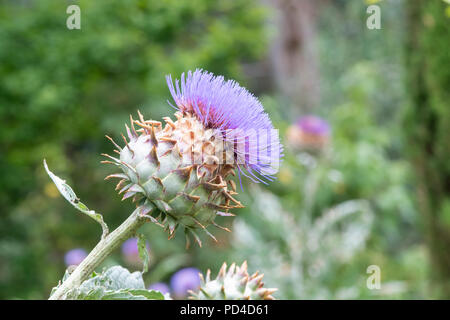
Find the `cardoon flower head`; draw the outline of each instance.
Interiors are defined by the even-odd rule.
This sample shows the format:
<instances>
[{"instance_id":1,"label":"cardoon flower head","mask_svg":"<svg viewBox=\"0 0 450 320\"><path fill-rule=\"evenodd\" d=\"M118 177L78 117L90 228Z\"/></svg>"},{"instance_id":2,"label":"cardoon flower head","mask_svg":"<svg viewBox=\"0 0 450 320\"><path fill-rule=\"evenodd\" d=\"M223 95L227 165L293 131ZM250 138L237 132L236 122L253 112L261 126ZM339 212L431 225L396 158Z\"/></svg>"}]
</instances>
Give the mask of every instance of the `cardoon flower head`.
<instances>
[{"instance_id":1,"label":"cardoon flower head","mask_svg":"<svg viewBox=\"0 0 450 320\"><path fill-rule=\"evenodd\" d=\"M289 127L287 135L289 144L295 148L317 149L321 149L328 143L330 134L330 127L327 121L317 116L312 115L308 115L302 117L297 120L295 124Z\"/></svg>"},{"instance_id":2,"label":"cardoon flower head","mask_svg":"<svg viewBox=\"0 0 450 320\"><path fill-rule=\"evenodd\" d=\"M205 127L213 129L222 138L233 153L236 159L232 163L236 165L239 172L250 178L253 182L264 181L257 176L259 175L270 181L272 176L276 171L283 151L278 138L278 131L274 129L271 121L258 99L235 81L231 80L225 81L224 76L215 76L211 73L198 69L194 72L188 71L186 78L183 72L180 81L176 80L174 85L171 76L167 76L167 82L177 109L183 113L193 114ZM247 176L244 171L248 172Z\"/></svg>"},{"instance_id":3,"label":"cardoon flower head","mask_svg":"<svg viewBox=\"0 0 450 320\"><path fill-rule=\"evenodd\" d=\"M227 271L226 263L223 264L216 278L212 280L211 277L211 271L208 269L205 277L201 274L201 285L198 290L190 290L190 299L203 300L272 300L275 298L271 295L278 290L274 288L264 288L264 284L262 281L263 275L256 272L250 276L247 271L247 264L245 260L241 266L237 266L234 262Z\"/></svg>"},{"instance_id":4,"label":"cardoon flower head","mask_svg":"<svg viewBox=\"0 0 450 320\"><path fill-rule=\"evenodd\" d=\"M170 283L174 296L178 298L182 298L186 296L189 290L197 290L200 285L200 271L195 268L190 267L181 269L174 274L171 278Z\"/></svg>"},{"instance_id":5,"label":"cardoon flower head","mask_svg":"<svg viewBox=\"0 0 450 320\"><path fill-rule=\"evenodd\" d=\"M245 89L232 80L225 81L223 77L200 70L181 75L181 80L172 81L171 76L166 78L175 103L175 121L168 117L163 118L165 126L159 121L145 120L140 112L138 121L131 118L131 127L127 129L128 140L124 137L125 146L122 148L113 141L120 159L105 155L114 161L105 161L121 167L123 173L107 176L121 179L117 187L120 193L124 193L124 199L131 198L136 202L142 213L152 221L163 226L169 232L169 238L173 237L177 228L181 225L187 236L189 246L189 234L201 245L196 230L202 230L215 239L207 229L210 224L219 227L214 221L216 215L232 216L229 210L244 207L234 196L237 194L235 182L229 178L237 172L240 178L242 174L255 182L271 181L277 170L283 152L277 133L259 101Z\"/></svg>"},{"instance_id":6,"label":"cardoon flower head","mask_svg":"<svg viewBox=\"0 0 450 320\"><path fill-rule=\"evenodd\" d=\"M84 249L80 248L76 248L71 250L66 253L64 259L66 266L74 265L78 265L87 257L87 253Z\"/></svg>"},{"instance_id":7,"label":"cardoon flower head","mask_svg":"<svg viewBox=\"0 0 450 320\"><path fill-rule=\"evenodd\" d=\"M162 294L166 294L170 292L170 290L169 286L165 283L161 282L151 284L148 288L150 290L156 290L162 293Z\"/></svg>"}]
</instances>

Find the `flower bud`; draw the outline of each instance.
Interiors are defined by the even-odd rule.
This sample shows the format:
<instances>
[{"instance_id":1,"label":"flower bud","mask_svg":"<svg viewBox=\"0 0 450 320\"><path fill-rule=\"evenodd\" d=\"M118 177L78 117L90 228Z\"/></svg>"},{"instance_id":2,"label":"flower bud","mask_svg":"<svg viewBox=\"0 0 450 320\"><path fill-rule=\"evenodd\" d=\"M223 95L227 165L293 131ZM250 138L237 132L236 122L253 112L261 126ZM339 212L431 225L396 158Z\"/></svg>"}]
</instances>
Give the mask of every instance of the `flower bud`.
<instances>
[{"instance_id":1,"label":"flower bud","mask_svg":"<svg viewBox=\"0 0 450 320\"><path fill-rule=\"evenodd\" d=\"M190 291L191 296L188 298L198 300L272 300L275 298L271 294L277 291L277 289L271 288L264 288L262 281L263 275L258 275L257 272L250 277L247 271L247 263L245 262L239 267L233 263L228 270L226 263L223 264L216 279L211 280L210 276L211 272L210 270L207 271L206 276L200 275L201 285L198 291Z\"/></svg>"}]
</instances>

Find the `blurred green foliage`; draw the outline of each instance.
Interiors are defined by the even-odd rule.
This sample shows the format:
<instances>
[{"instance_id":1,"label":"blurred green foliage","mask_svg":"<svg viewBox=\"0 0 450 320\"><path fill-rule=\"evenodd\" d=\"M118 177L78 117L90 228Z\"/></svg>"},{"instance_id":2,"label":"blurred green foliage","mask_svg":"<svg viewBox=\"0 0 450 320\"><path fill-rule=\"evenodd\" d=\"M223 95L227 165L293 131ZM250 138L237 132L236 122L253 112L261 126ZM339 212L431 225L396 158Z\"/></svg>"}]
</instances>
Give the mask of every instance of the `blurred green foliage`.
<instances>
[{"instance_id":1,"label":"blurred green foliage","mask_svg":"<svg viewBox=\"0 0 450 320\"><path fill-rule=\"evenodd\" d=\"M450 297L450 239L449 209L450 197L450 167L448 159L450 152L450 71L448 67L450 63L449 43L450 35L450 28L447 4L442 1L424 1L420 0L410 4L407 8L407 19L409 32L405 42L406 52L405 57L407 86L409 93L409 106L406 110L404 120L405 134L408 140L408 155L416 171L418 203L423 219L423 227L431 258L433 269L432 275L434 295L446 299Z\"/></svg>"},{"instance_id":2,"label":"blurred green foliage","mask_svg":"<svg viewBox=\"0 0 450 320\"><path fill-rule=\"evenodd\" d=\"M199 67L230 77L241 79L240 62L255 60L266 46L263 26L265 10L253 1L166 0L162 1L76 1L81 9L81 30L67 30L66 23L68 2L47 1L2 1L0 7L0 117L1 121L0 186L0 205L2 216L0 227L0 297L44 298L61 274L63 253L74 246L92 248L98 238L98 228L83 217L79 216L60 199L43 170L42 161L46 157L51 168L70 182L85 202L105 215L106 220L116 226L130 211L133 205L120 203L113 186L101 181L111 169L99 165L101 152L109 152L111 146L103 136L107 134L118 137L131 113L139 109L149 118L160 119L162 115L171 115L173 109L165 102L169 97L164 75L171 73L178 77L181 72Z\"/></svg>"},{"instance_id":3,"label":"blurred green foliage","mask_svg":"<svg viewBox=\"0 0 450 320\"><path fill-rule=\"evenodd\" d=\"M268 54L272 31L265 20L271 13L256 0L128 1L76 1L81 9L81 30L67 30L66 23L68 1L0 1L0 138L2 149L0 153L0 211L0 298L47 298L51 289L64 274L64 253L76 247L90 250L101 237L100 227L76 211L62 199L44 171L42 160L46 158L51 170L69 183L87 206L102 214L111 228L115 227L134 209L130 202L120 202L112 184L102 180L112 169L99 164L102 152L110 152L111 147L104 134L118 138L129 115L140 109L147 118L158 120L173 113L166 101L170 96L163 76L170 73L178 77L181 72L198 67L236 79L244 85L253 82L243 73L242 64L258 62ZM383 10L383 31L370 31L365 28L366 6L363 1L336 0L321 8L318 41L321 66L322 106L317 111L333 127L330 149L322 157L300 154L288 148L278 179L269 186L253 186L245 181L239 198L247 206L234 218L220 218L219 223L236 231L230 234L220 230L214 232L219 243L205 239L203 248L184 249L184 238L179 236L172 240L157 226L147 225L141 229L150 243L150 267L144 278L146 284L169 280L172 273L184 266L194 266L204 271L210 267L215 275L223 262L248 260L250 273L258 269L265 274L267 287L279 287L278 298L426 298L428 293L428 262L416 210L410 166L403 157L404 145L400 123L406 93L402 84L403 1L379 2ZM370 212L372 220L356 219L334 225L328 236L339 238L350 226L365 232L365 236L350 246L327 246L319 241L320 251L309 250L303 241L308 229L302 220L307 217L312 225L323 218L329 210L353 200L368 204L364 212ZM284 141L286 129L292 122L292 107L274 91L261 99ZM373 264L381 266L383 290L368 290L366 268ZM134 271L143 268L125 260L118 250L102 266L122 264ZM338 258L350 247L355 248L343 261ZM324 268L313 272L318 260ZM315 162L313 169L306 164Z\"/></svg>"},{"instance_id":4,"label":"blurred green foliage","mask_svg":"<svg viewBox=\"0 0 450 320\"><path fill-rule=\"evenodd\" d=\"M239 259L247 259L250 265L265 272L269 284L283 287L278 296L289 299L426 298L426 271L428 267L422 237L416 227L419 223L412 193L412 174L409 162L397 156L399 147L391 136L398 129L394 128L381 130L374 114L376 108L371 99L383 78L376 76L376 62L361 62L348 69L336 82L336 86L341 87L345 102L336 105L327 116L332 126L332 140L329 147L318 156L296 151L288 147L286 158L279 174L279 179L273 186L273 194L264 192L258 188L251 188L251 195L242 202L249 204L243 216L243 221L236 221L234 228L236 234L234 255ZM366 288L366 268L370 265L378 265L382 271L382 291L370 290ZM312 249L310 241L316 241Z\"/></svg>"}]
</instances>

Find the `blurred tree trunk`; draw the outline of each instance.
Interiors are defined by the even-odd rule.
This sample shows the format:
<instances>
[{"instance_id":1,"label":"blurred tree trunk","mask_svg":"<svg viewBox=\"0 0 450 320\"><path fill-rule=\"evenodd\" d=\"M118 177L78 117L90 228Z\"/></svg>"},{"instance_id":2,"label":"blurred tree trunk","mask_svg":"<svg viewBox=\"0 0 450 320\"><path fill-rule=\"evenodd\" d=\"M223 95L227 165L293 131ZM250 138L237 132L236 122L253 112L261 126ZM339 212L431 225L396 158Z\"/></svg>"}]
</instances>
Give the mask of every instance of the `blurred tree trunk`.
<instances>
[{"instance_id":1,"label":"blurred tree trunk","mask_svg":"<svg viewBox=\"0 0 450 320\"><path fill-rule=\"evenodd\" d=\"M300 109L303 113L312 111L319 103L319 74L318 55L316 45L317 12L321 1L317 0L271 0L272 3L276 9L277 13L276 22L277 34L273 44L272 53L272 58L277 86L282 93L289 97L293 104Z\"/></svg>"},{"instance_id":2,"label":"blurred tree trunk","mask_svg":"<svg viewBox=\"0 0 450 320\"><path fill-rule=\"evenodd\" d=\"M406 115L406 132L409 142L409 153L416 171L418 196L417 200L423 215L424 228L432 262L432 276L437 295L442 298L450 298L450 20L445 13L446 4L441 0L415 0L406 2L407 10L407 41L406 45L407 87L411 100L411 104Z\"/></svg>"}]
</instances>

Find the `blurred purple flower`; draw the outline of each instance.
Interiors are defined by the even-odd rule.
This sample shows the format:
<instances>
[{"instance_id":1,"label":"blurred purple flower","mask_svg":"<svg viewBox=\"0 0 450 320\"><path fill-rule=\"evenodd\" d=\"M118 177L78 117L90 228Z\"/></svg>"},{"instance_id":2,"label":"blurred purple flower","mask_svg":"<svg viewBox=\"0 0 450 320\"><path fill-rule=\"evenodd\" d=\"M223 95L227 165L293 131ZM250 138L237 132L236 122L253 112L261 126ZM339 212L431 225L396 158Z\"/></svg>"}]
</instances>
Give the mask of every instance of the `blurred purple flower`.
<instances>
[{"instance_id":1,"label":"blurred purple flower","mask_svg":"<svg viewBox=\"0 0 450 320\"><path fill-rule=\"evenodd\" d=\"M170 290L169 286L165 283L161 282L157 282L150 285L148 289L151 290L155 290L159 291L163 294L169 293L170 291Z\"/></svg>"},{"instance_id":2,"label":"blurred purple flower","mask_svg":"<svg viewBox=\"0 0 450 320\"><path fill-rule=\"evenodd\" d=\"M80 248L76 248L71 250L66 253L64 259L66 266L74 265L78 265L86 258L87 254L87 253L84 249Z\"/></svg>"},{"instance_id":3,"label":"blurred purple flower","mask_svg":"<svg viewBox=\"0 0 450 320\"><path fill-rule=\"evenodd\" d=\"M321 136L328 136L330 132L330 127L327 121L317 116L312 115L308 115L302 117L297 120L296 125L306 134Z\"/></svg>"},{"instance_id":4,"label":"blurred purple flower","mask_svg":"<svg viewBox=\"0 0 450 320\"><path fill-rule=\"evenodd\" d=\"M290 145L295 149L303 149L311 151L319 151L323 149L323 147L327 145L329 141L331 129L329 124L327 121L320 117L312 115L308 115L300 118L292 125L287 129L287 138Z\"/></svg>"},{"instance_id":5,"label":"blurred purple flower","mask_svg":"<svg viewBox=\"0 0 450 320\"><path fill-rule=\"evenodd\" d=\"M199 275L200 271L195 268L190 267L181 269L174 274L170 280L170 284L173 292L176 297L181 298L186 296L188 290L196 290L200 285L200 279Z\"/></svg>"},{"instance_id":6,"label":"blurred purple flower","mask_svg":"<svg viewBox=\"0 0 450 320\"><path fill-rule=\"evenodd\" d=\"M131 264L139 264L140 260L138 248L138 238L130 238L123 243L121 249L123 255L126 261ZM151 251L148 243L146 243L146 244L147 251Z\"/></svg>"},{"instance_id":7,"label":"blurred purple flower","mask_svg":"<svg viewBox=\"0 0 450 320\"><path fill-rule=\"evenodd\" d=\"M136 238L131 238L127 240L122 244L122 252L124 256L134 257L135 255L139 256L138 245L138 239ZM147 244L146 242L146 247L149 252L150 249L148 242Z\"/></svg>"},{"instance_id":8,"label":"blurred purple flower","mask_svg":"<svg viewBox=\"0 0 450 320\"><path fill-rule=\"evenodd\" d=\"M136 238L130 238L123 243L121 248L123 256L132 256L139 255L137 243L138 243L138 239Z\"/></svg>"}]
</instances>

